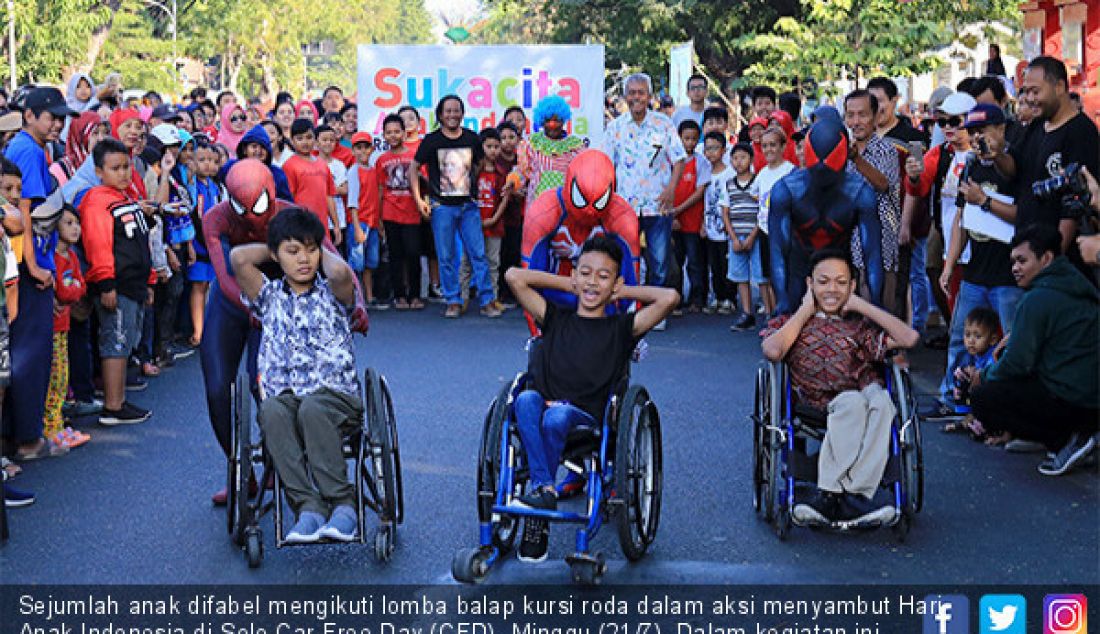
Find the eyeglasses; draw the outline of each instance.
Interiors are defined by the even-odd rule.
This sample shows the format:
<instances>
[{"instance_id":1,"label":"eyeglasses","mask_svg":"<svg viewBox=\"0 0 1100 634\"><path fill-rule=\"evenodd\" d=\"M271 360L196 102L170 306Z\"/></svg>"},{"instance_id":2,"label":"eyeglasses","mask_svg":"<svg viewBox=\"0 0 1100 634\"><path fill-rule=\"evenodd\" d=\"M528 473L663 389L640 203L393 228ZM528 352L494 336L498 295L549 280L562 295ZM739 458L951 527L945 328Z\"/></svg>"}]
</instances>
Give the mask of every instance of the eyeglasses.
<instances>
[{"instance_id":1,"label":"eyeglasses","mask_svg":"<svg viewBox=\"0 0 1100 634\"><path fill-rule=\"evenodd\" d=\"M964 120L962 116L953 116L951 117L939 117L935 120L942 128L951 127L957 128L961 126Z\"/></svg>"},{"instance_id":2,"label":"eyeglasses","mask_svg":"<svg viewBox=\"0 0 1100 634\"><path fill-rule=\"evenodd\" d=\"M706 85L704 84L694 84L688 86L688 90L701 90L706 89Z\"/></svg>"},{"instance_id":3,"label":"eyeglasses","mask_svg":"<svg viewBox=\"0 0 1100 634\"><path fill-rule=\"evenodd\" d=\"M237 115L230 117L230 122L234 123L243 122L247 120L248 119L244 116L240 115Z\"/></svg>"}]
</instances>

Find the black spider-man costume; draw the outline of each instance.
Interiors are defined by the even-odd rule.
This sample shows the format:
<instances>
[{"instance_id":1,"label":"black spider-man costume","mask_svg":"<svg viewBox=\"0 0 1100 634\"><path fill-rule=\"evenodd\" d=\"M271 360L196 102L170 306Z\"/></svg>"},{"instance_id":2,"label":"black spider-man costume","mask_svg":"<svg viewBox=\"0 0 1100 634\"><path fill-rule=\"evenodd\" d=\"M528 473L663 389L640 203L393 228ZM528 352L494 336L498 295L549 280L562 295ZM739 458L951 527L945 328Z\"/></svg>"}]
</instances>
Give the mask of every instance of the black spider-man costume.
<instances>
[{"instance_id":1,"label":"black spider-man costume","mask_svg":"<svg viewBox=\"0 0 1100 634\"><path fill-rule=\"evenodd\" d=\"M881 306L883 279L880 223L875 192L861 176L844 171L849 156L847 138L841 122L830 119L821 119L812 126L804 147L806 168L796 170L776 183L770 193L768 220L772 281L777 297L777 313L790 314L795 310L805 292L805 281L809 273L809 258L813 252L825 248L850 249L852 232L858 225L871 300Z\"/></svg>"}]
</instances>

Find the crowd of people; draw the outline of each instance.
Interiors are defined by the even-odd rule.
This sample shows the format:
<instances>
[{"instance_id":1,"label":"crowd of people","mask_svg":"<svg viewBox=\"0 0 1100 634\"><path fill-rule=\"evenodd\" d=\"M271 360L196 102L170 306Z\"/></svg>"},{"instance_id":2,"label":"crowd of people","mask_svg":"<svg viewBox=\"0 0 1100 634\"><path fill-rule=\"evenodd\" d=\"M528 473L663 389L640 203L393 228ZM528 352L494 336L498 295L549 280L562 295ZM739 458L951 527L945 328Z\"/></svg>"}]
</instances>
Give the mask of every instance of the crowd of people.
<instances>
[{"instance_id":1,"label":"crowd of people","mask_svg":"<svg viewBox=\"0 0 1100 634\"><path fill-rule=\"evenodd\" d=\"M1097 238L1091 236L1100 202L1097 126L1074 105L1064 64L1041 56L1029 64L1014 105L999 75L980 76L934 92L927 120L900 115L898 87L885 76L809 112L797 93L757 86L741 108L710 97L707 78L694 74L686 84L689 103L677 109L657 101L648 75L625 79L621 112L610 112L601 150L613 164L615 192L636 212L646 284L678 290L683 299L672 313L722 314L733 332L766 330L765 355L792 362L804 329L826 343L845 331L815 320L862 315L889 333L893 347L912 347L922 333L928 346L946 349L946 370L935 405L923 414L991 444L1049 452L1039 471L1060 476L1095 451L1098 405ZM315 102L280 92L271 108L226 91L211 99L199 88L175 105L150 92L134 104L122 99L122 78L113 73L101 84L77 73L66 88L26 87L11 96L0 119L0 252L5 291L0 297L0 387L3 391L4 476L17 475L22 463L65 454L95 438L70 422L90 415L106 426L141 423L153 414L127 398L164 369L214 341L242 300L237 296L217 310L230 245L211 239L216 209L257 216L294 204L317 218L325 245L354 271L355 296L370 310L418 311L439 302L444 318L460 318L474 301L481 316L494 319L517 306L505 275L528 257L524 228L535 199L560 187L561 208L606 209L607 198L585 200L564 176L587 144L572 132L570 107L560 97L545 97L528 117L518 106L506 110L499 125L476 132L463 126L466 104L455 94L438 100L432 131L416 109L406 105L383 118L380 140L358 128L357 105L332 85ZM261 166L273 184L275 200L259 189L245 207L230 191L237 165ZM867 381L828 385L793 372L794 386L824 405ZM852 374L883 350L861 356L831 345L816 359ZM825 309L829 284L850 285L858 299ZM10 506L29 504L34 495L4 484ZM579 258L583 243L554 241L555 252ZM876 338L861 331L857 342L872 346ZM833 502L826 499L814 508L827 516ZM266 241L242 228L245 243ZM208 380L212 422L219 418ZM837 474L824 490L840 494ZM255 281L246 289L253 300L261 288ZM938 322L947 328L942 338L929 326Z\"/></svg>"}]
</instances>

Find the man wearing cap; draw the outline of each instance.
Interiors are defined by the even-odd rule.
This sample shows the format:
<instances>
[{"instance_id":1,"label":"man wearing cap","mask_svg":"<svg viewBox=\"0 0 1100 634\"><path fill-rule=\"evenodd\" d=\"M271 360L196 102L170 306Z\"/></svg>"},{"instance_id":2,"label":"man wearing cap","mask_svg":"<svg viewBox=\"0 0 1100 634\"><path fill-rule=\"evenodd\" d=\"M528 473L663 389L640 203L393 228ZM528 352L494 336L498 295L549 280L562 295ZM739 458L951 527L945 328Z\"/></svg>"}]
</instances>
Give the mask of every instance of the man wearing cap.
<instances>
[{"instance_id":1,"label":"man wearing cap","mask_svg":"<svg viewBox=\"0 0 1100 634\"><path fill-rule=\"evenodd\" d=\"M936 232L929 237L927 266L929 278L935 282L941 278L944 257L950 250L951 228L958 210L959 182L970 156L970 138L963 125L966 116L976 105L974 98L963 92L956 92L949 95L936 111L936 122L945 134L946 141L925 153L922 161L911 155L906 159L907 178L903 180L907 198L903 211L902 230L930 218ZM942 315L948 319L963 269L970 257L970 247L961 252L946 290L936 282L932 284L933 295ZM925 413L925 418L945 418L954 416L954 408L948 404L950 400L949 387L946 382L941 387L942 402L931 411Z\"/></svg>"},{"instance_id":2,"label":"man wearing cap","mask_svg":"<svg viewBox=\"0 0 1100 634\"><path fill-rule=\"evenodd\" d=\"M976 308L988 308L996 312L1006 336L1012 327L1018 301L1023 293L1012 274L1010 243L1017 217L1014 182L996 166L992 159L983 159L976 152L970 158L960 178L957 210L953 224L943 226L951 245L947 253L943 272L937 283L946 288L964 248L970 250L970 259L963 272L950 325L946 385L953 385L951 373L959 356L965 351L963 335L966 318ZM986 143L986 137L994 134L1003 136L1006 124L1004 112L997 105L977 104L966 117L964 126L975 146L980 147ZM980 218L988 213L1001 222L1004 233L989 236L970 227L978 222L989 224L992 219ZM967 209L964 223L964 205Z\"/></svg>"},{"instance_id":3,"label":"man wearing cap","mask_svg":"<svg viewBox=\"0 0 1100 634\"><path fill-rule=\"evenodd\" d=\"M162 124L167 123L174 125L181 117L177 108L171 104L162 103L153 109L149 118L148 124L151 129L157 127Z\"/></svg>"},{"instance_id":4,"label":"man wearing cap","mask_svg":"<svg viewBox=\"0 0 1100 634\"><path fill-rule=\"evenodd\" d=\"M10 330L12 377L3 409L6 435L12 435L19 444L19 455L37 457L47 444L42 437L44 406L50 375L52 352L52 329L54 269L53 252L58 238L52 228L35 230L31 212L45 201L56 185L48 169L53 160L46 152L47 144L58 139L67 117L76 114L69 107L60 91L53 87L33 88L25 97L22 129L5 148L4 156L17 165L22 173L22 187L19 205L24 224L22 258L18 293L19 313Z\"/></svg>"}]
</instances>

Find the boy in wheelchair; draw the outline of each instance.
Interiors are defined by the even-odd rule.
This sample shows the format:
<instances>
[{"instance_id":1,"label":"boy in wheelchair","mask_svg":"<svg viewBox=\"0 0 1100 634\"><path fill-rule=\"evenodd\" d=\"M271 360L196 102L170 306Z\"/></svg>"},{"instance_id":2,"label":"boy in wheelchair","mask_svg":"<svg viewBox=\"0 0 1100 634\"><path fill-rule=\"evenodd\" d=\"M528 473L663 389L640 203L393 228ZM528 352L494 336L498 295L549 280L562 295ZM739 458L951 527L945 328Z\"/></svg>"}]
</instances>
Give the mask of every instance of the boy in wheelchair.
<instances>
[{"instance_id":1,"label":"boy in wheelchair","mask_svg":"<svg viewBox=\"0 0 1100 634\"><path fill-rule=\"evenodd\" d=\"M898 511L890 504L867 510L884 474L889 454L890 429L897 410L879 378L879 367L890 348L910 348L918 342L919 334L891 314L867 302L854 292L854 270L848 255L840 250L822 250L811 256L811 271L800 307L792 316L775 319L763 333L762 352L769 361L784 361L788 366L791 385L801 405L827 411L827 428L818 459L818 492L811 501L794 505L793 518L801 523L823 525L842 520L889 523ZM860 509L855 517L841 517L843 500Z\"/></svg>"},{"instance_id":2,"label":"boy in wheelchair","mask_svg":"<svg viewBox=\"0 0 1100 634\"><path fill-rule=\"evenodd\" d=\"M530 470L530 494L518 497L514 504L530 508L556 510L555 475L569 432L580 426L598 427L612 389L619 381L638 341L673 310L679 301L679 294L672 289L625 285L621 272L623 253L618 243L603 235L596 235L585 242L571 277L518 268L509 268L505 278L519 303L542 328L542 344L529 369L535 388L520 393L514 404L516 422ZM518 555L522 561L537 562L546 559L549 539L549 521L530 517L525 520L523 538ZM564 309L544 299L540 289L572 293L578 297L576 310ZM641 306L638 312L608 315L607 306L617 300L637 301Z\"/></svg>"},{"instance_id":3,"label":"boy in wheelchair","mask_svg":"<svg viewBox=\"0 0 1100 634\"><path fill-rule=\"evenodd\" d=\"M350 542L358 536L354 489L347 479L342 447L343 436L359 428L364 411L357 377L349 320L354 304L353 273L345 262L321 246L326 232L317 216L300 208L287 208L270 221L267 244L240 245L231 251L231 262L242 291L242 299L263 326L258 358L258 371L263 395L258 420L264 434L264 445L285 487L286 497L298 520L285 538L288 543L310 543L325 538ZM267 279L258 266L274 258L284 273L282 279Z\"/></svg>"}]
</instances>

